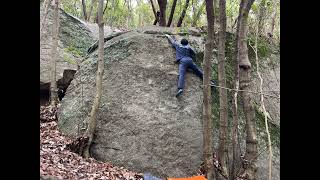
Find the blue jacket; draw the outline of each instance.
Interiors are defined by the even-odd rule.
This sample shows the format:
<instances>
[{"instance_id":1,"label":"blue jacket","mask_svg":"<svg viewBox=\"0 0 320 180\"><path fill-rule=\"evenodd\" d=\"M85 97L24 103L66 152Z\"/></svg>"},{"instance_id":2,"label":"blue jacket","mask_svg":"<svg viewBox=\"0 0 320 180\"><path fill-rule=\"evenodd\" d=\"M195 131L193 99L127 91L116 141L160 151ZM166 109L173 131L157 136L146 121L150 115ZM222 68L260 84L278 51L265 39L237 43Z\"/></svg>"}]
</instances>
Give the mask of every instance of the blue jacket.
<instances>
[{"instance_id":1,"label":"blue jacket","mask_svg":"<svg viewBox=\"0 0 320 180\"><path fill-rule=\"evenodd\" d=\"M178 43L177 41L170 37L168 37L169 40L172 45L172 47L176 49L176 59L178 63L182 58L186 58L188 57L192 59L195 59L195 53L193 49L188 45L185 46Z\"/></svg>"}]
</instances>

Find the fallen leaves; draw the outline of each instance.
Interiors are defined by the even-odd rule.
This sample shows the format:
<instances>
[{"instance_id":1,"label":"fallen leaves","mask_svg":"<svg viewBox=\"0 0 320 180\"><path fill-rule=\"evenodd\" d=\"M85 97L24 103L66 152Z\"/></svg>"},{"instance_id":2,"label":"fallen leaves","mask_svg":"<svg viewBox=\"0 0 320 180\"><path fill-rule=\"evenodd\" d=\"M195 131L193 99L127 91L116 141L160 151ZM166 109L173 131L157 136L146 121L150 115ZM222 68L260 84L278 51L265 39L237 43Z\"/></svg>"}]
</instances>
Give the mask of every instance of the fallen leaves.
<instances>
[{"instance_id":1,"label":"fallen leaves","mask_svg":"<svg viewBox=\"0 0 320 180\"><path fill-rule=\"evenodd\" d=\"M97 161L93 158L85 159L75 153L69 151L66 147L67 145L72 143L74 141L71 139L63 136L59 131L57 125L57 118L56 111L57 113L57 108L49 106L45 107L43 105L40 109L40 173L42 177L53 177L56 179L63 179L67 180L84 179L92 180L96 179L103 180L120 180L124 179L133 180L138 180L143 179L141 173L136 173L123 168L124 167L116 167L109 163L105 163Z\"/></svg>"},{"instance_id":2,"label":"fallen leaves","mask_svg":"<svg viewBox=\"0 0 320 180\"><path fill-rule=\"evenodd\" d=\"M57 107L53 106L40 106L40 122L45 122L56 121L57 119Z\"/></svg>"},{"instance_id":3,"label":"fallen leaves","mask_svg":"<svg viewBox=\"0 0 320 180\"><path fill-rule=\"evenodd\" d=\"M69 144L66 145L66 149L70 151L78 154L82 154L84 149L87 145L88 143L89 137L83 137L81 136L79 137Z\"/></svg>"}]
</instances>

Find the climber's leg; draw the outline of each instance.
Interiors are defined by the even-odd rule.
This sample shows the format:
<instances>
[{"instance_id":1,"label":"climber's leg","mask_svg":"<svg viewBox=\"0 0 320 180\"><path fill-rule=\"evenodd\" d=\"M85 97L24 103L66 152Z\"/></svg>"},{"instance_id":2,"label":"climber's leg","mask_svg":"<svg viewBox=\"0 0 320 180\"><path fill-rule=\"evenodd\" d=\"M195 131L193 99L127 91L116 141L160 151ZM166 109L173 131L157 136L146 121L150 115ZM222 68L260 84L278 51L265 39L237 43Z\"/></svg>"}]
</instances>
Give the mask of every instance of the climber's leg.
<instances>
[{"instance_id":1,"label":"climber's leg","mask_svg":"<svg viewBox=\"0 0 320 180\"><path fill-rule=\"evenodd\" d=\"M180 60L179 69L179 74L178 85L178 89L182 89L184 88L185 80L185 75L187 67L186 61L185 63L183 60L183 59Z\"/></svg>"},{"instance_id":2,"label":"climber's leg","mask_svg":"<svg viewBox=\"0 0 320 180\"><path fill-rule=\"evenodd\" d=\"M192 61L189 65L189 68L192 69L195 74L202 80L203 80L203 73L197 65L193 62ZM214 87L215 85L216 87L216 84L214 80L211 80L210 82L210 86Z\"/></svg>"},{"instance_id":3,"label":"climber's leg","mask_svg":"<svg viewBox=\"0 0 320 180\"><path fill-rule=\"evenodd\" d=\"M189 64L189 68L192 69L195 74L200 78L201 78L202 81L203 79L203 73L197 66L194 62L190 62Z\"/></svg>"}]
</instances>

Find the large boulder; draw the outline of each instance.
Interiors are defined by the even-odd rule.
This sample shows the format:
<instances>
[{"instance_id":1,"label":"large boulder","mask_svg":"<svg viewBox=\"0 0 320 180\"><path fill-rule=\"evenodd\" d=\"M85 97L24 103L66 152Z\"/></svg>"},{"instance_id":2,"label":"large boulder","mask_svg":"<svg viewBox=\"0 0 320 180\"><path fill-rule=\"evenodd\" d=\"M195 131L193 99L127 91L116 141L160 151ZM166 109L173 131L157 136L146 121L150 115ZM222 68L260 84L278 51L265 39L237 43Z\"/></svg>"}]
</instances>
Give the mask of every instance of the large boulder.
<instances>
[{"instance_id":1,"label":"large boulder","mask_svg":"<svg viewBox=\"0 0 320 180\"><path fill-rule=\"evenodd\" d=\"M187 37L191 45L196 51L198 60L197 64L201 66L204 46L204 39L196 33L190 36L191 31L174 28L165 28L150 26L115 37L105 44L105 74L103 80L103 94L98 116L98 123L91 152L96 159L111 162L116 165L123 166L139 172L149 172L161 177L180 177L194 175L202 162L202 94L201 81L189 71L186 77L186 87L184 95L179 99L175 98L178 67L174 62L175 54L168 41L164 38L163 33L173 34L179 40L183 37ZM86 125L86 117L90 111L95 91L95 80L97 65L97 52L94 52L89 58L82 62L80 71L77 72L69 88L59 111L59 127L64 134L75 137L81 135ZM266 109L270 115L268 120L272 138L274 154L273 161L273 179L279 179L280 169L280 145L279 134L280 128L279 99L265 97ZM274 50L261 57L261 72L265 81L264 90L280 90L279 71L280 62L279 57L280 51ZM266 148L267 143L263 117L259 108L259 97L256 95L255 102L259 155L257 159L258 173L258 179L267 179L267 172L268 158ZM233 39L228 32L227 39L226 67L228 87L232 87L233 60L232 47L234 43ZM239 130L242 150L245 150L245 125L244 115L241 111L241 101L239 101L240 115ZM255 72L255 61L253 51L249 47L249 55L252 63L253 91L258 91L259 80ZM213 93L213 111L214 127L218 126L219 108L218 93ZM217 147L219 134L218 129L214 128L213 144ZM214 55L213 64L213 76L217 79L217 59ZM279 95L279 92L267 92L274 95ZM231 108L231 98L229 93L230 106ZM231 112L228 119L232 120Z\"/></svg>"},{"instance_id":2,"label":"large boulder","mask_svg":"<svg viewBox=\"0 0 320 180\"><path fill-rule=\"evenodd\" d=\"M168 41L161 33L145 33L133 31L112 39L105 44L105 73L103 79L103 89L101 105L99 109L97 127L91 152L96 159L104 161L110 161L116 165L126 167L141 172L149 171L158 176L185 176L195 174L200 166L202 157L202 95L201 80L189 71L186 76L186 86L184 94L179 100L175 96L177 85L178 66L175 62L175 53ZM83 122L90 110L95 90L95 80L97 64L97 52L83 62L81 70L77 72L62 103L59 114L59 127L62 132L70 136L76 136L82 133Z\"/></svg>"},{"instance_id":3,"label":"large boulder","mask_svg":"<svg viewBox=\"0 0 320 180\"><path fill-rule=\"evenodd\" d=\"M61 9L59 9L59 15L60 27L59 31L58 54L58 59L56 63L56 79L58 83L58 88L65 90L73 78L73 76L77 69L77 63L85 54L87 49L94 40L92 33L85 25L85 24L76 18L66 13ZM50 68L51 54L52 34L53 12L53 8L52 3L49 7L48 14L46 18L46 23L41 33L40 46L40 90L45 91L49 89L50 85ZM44 2L40 1L40 19L44 18L44 12L43 3Z\"/></svg>"},{"instance_id":4,"label":"large boulder","mask_svg":"<svg viewBox=\"0 0 320 180\"><path fill-rule=\"evenodd\" d=\"M273 45L267 44L262 44L268 47L268 53L264 54L262 52L259 56L259 70L263 79L263 90L267 94L274 96L275 97L265 96L264 98L264 102L267 113L268 121L268 126L271 137L273 155L272 162L272 179L280 179L280 52L279 47ZM254 100L255 100L256 117L258 138L258 150L260 154L257 159L258 172L257 170L259 179L267 179L268 175L268 160L267 137L265 125L263 112L260 103L260 99L259 95L256 95ZM253 90L259 92L260 80L256 72L256 68L255 65L252 73L253 81ZM255 63L255 58L252 56L251 61ZM263 51L262 49L259 51Z\"/></svg>"}]
</instances>

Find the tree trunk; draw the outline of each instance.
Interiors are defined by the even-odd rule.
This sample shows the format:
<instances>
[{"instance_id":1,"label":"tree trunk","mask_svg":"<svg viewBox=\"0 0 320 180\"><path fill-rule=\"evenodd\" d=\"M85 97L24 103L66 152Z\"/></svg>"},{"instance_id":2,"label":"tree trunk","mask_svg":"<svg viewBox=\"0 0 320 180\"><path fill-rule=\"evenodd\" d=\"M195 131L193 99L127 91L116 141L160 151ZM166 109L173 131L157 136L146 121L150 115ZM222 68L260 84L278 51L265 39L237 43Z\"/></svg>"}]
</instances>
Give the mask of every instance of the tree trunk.
<instances>
[{"instance_id":1,"label":"tree trunk","mask_svg":"<svg viewBox=\"0 0 320 180\"><path fill-rule=\"evenodd\" d=\"M160 11L157 11L157 14L155 19L153 23L153 25L156 25L159 21L159 19Z\"/></svg>"},{"instance_id":2,"label":"tree trunk","mask_svg":"<svg viewBox=\"0 0 320 180\"><path fill-rule=\"evenodd\" d=\"M244 159L250 163L245 162L240 172L239 176L245 178L249 180L256 180L256 173L257 169L256 165L257 147L257 140L255 118L255 112L252 99L250 92L247 91L251 89L251 78L250 76L251 64L248 57L248 51L246 37L248 25L247 24L248 14L254 1L255 0L241 0L244 2L242 10L240 11L240 15L238 39L237 43L238 45L238 57L240 72L240 89L243 90L240 94L242 96L243 108L244 113L246 121L246 131L247 135L246 140L246 150Z\"/></svg>"},{"instance_id":3,"label":"tree trunk","mask_svg":"<svg viewBox=\"0 0 320 180\"><path fill-rule=\"evenodd\" d=\"M128 6L128 10L129 14L128 12L128 18L127 16L128 23L127 24L129 30L130 24L132 21L133 16L132 12L133 10L132 9L131 0L127 0Z\"/></svg>"},{"instance_id":4,"label":"tree trunk","mask_svg":"<svg viewBox=\"0 0 320 180\"><path fill-rule=\"evenodd\" d=\"M237 91L233 94L232 105L233 122L232 125L232 157L230 173L231 179L236 179L236 174L238 171L240 164L241 159L240 156L241 154L240 143L238 140L238 106L237 104L238 100L237 101L238 96L238 92ZM235 89L239 89L239 68L236 76L238 77L236 81L235 82Z\"/></svg>"},{"instance_id":5,"label":"tree trunk","mask_svg":"<svg viewBox=\"0 0 320 180\"><path fill-rule=\"evenodd\" d=\"M153 1L154 0L150 0L150 1L152 8L155 18L157 18L155 7Z\"/></svg>"},{"instance_id":6,"label":"tree trunk","mask_svg":"<svg viewBox=\"0 0 320 180\"><path fill-rule=\"evenodd\" d=\"M87 18L86 5L85 0L82 0L82 5L83 19L86 20L87 20Z\"/></svg>"},{"instance_id":7,"label":"tree trunk","mask_svg":"<svg viewBox=\"0 0 320 180\"><path fill-rule=\"evenodd\" d=\"M272 38L274 30L275 25L275 21L277 12L277 0L274 0L273 9L273 13L271 23L271 29L270 32Z\"/></svg>"},{"instance_id":8,"label":"tree trunk","mask_svg":"<svg viewBox=\"0 0 320 180\"><path fill-rule=\"evenodd\" d=\"M193 0L191 1L192 7L192 22L193 20L194 18L195 20L196 12L196 4L198 4L198 0Z\"/></svg>"},{"instance_id":9,"label":"tree trunk","mask_svg":"<svg viewBox=\"0 0 320 180\"><path fill-rule=\"evenodd\" d=\"M166 10L167 0L158 0L159 7L160 11L159 26L166 26Z\"/></svg>"},{"instance_id":10,"label":"tree trunk","mask_svg":"<svg viewBox=\"0 0 320 180\"><path fill-rule=\"evenodd\" d=\"M169 19L167 25L167 27L170 27L173 17L176 5L177 0L173 0L173 4L172 5L170 14Z\"/></svg>"},{"instance_id":11,"label":"tree trunk","mask_svg":"<svg viewBox=\"0 0 320 180\"><path fill-rule=\"evenodd\" d=\"M48 10L50 6L51 0L46 0L48 1L43 2L43 6L45 10L45 12L44 12L42 20L39 22L41 22L40 27L40 40L42 37L42 32L44 25L45 27L45 22L48 14Z\"/></svg>"},{"instance_id":12,"label":"tree trunk","mask_svg":"<svg viewBox=\"0 0 320 180\"><path fill-rule=\"evenodd\" d=\"M235 51L235 57L234 55L235 64L234 85L234 89L237 89L236 90L233 95L232 104L232 114L233 118L232 133L232 164L230 172L232 178L230 179L236 179L237 173L240 167L241 163L241 157L240 159L241 154L240 143L238 140L238 126L239 122L238 111L238 98L239 82L240 71L239 67L238 54L238 43L239 24L241 16L239 15L238 14L237 20L236 18L233 28L236 24ZM239 14L240 14L241 10L243 7L243 1L241 1L240 4L239 10Z\"/></svg>"},{"instance_id":13,"label":"tree trunk","mask_svg":"<svg viewBox=\"0 0 320 180\"><path fill-rule=\"evenodd\" d=\"M259 10L258 25L258 33L259 35L263 35L263 29L265 16L266 6L266 0L261 0L261 1L259 5Z\"/></svg>"},{"instance_id":14,"label":"tree trunk","mask_svg":"<svg viewBox=\"0 0 320 180\"><path fill-rule=\"evenodd\" d=\"M127 20L126 25L127 30L129 28L130 18L130 1L129 0L125 0L126 5L127 3L127 8L128 12L126 20L126 22Z\"/></svg>"},{"instance_id":15,"label":"tree trunk","mask_svg":"<svg viewBox=\"0 0 320 180\"><path fill-rule=\"evenodd\" d=\"M56 77L56 62L58 58L58 42L59 24L59 0L55 0L54 15L53 23L52 28L52 39L51 62L51 78L50 89L51 105L55 106L58 102L57 86Z\"/></svg>"},{"instance_id":16,"label":"tree trunk","mask_svg":"<svg viewBox=\"0 0 320 180\"><path fill-rule=\"evenodd\" d=\"M219 12L218 14L219 10L219 0L214 0L214 7L215 17L215 21L216 27L217 25L220 26L219 19Z\"/></svg>"},{"instance_id":17,"label":"tree trunk","mask_svg":"<svg viewBox=\"0 0 320 180\"><path fill-rule=\"evenodd\" d=\"M92 13L93 8L94 4L95 6L96 0L92 0L90 6L89 13L88 14L87 21L90 22L90 18Z\"/></svg>"},{"instance_id":18,"label":"tree trunk","mask_svg":"<svg viewBox=\"0 0 320 180\"><path fill-rule=\"evenodd\" d=\"M102 89L102 82L104 71L104 25L102 15L103 17L103 1L105 0L101 0L99 1L98 10L98 16L99 36L98 59L98 68L96 78L96 93L95 97L90 114L90 118L89 120L88 127L85 134L86 137L90 137L86 147L84 151L84 157L88 158L89 156L90 158L90 154L89 150L92 143L94 132L96 128L97 120L97 114L99 107L101 99Z\"/></svg>"},{"instance_id":19,"label":"tree trunk","mask_svg":"<svg viewBox=\"0 0 320 180\"><path fill-rule=\"evenodd\" d=\"M212 138L213 133L212 120L211 115L212 117L211 106L212 102L211 93L211 86L210 86L212 67L212 54L214 39L214 22L213 1L211 0L206 0L207 23L208 25L208 34L207 39L205 44L204 61L204 68L203 91L203 144L204 162L207 179L211 180L215 179L215 173L213 163L213 146L212 142L213 136Z\"/></svg>"},{"instance_id":20,"label":"tree trunk","mask_svg":"<svg viewBox=\"0 0 320 180\"><path fill-rule=\"evenodd\" d=\"M138 13L138 27L142 27L143 26L142 23L143 25L142 20L142 14L140 10ZM141 5L141 0L137 0L136 3L137 1L137 6L140 7Z\"/></svg>"},{"instance_id":21,"label":"tree trunk","mask_svg":"<svg viewBox=\"0 0 320 180\"><path fill-rule=\"evenodd\" d=\"M77 7L77 2L79 1L74 1L74 8L77 13L78 8ZM78 16L78 13L77 14Z\"/></svg>"},{"instance_id":22,"label":"tree trunk","mask_svg":"<svg viewBox=\"0 0 320 180\"><path fill-rule=\"evenodd\" d=\"M248 28L247 23L248 14L252 4L255 1L253 0L242 0L240 1L244 1L240 16L241 16L240 20L241 20L239 25L238 44L238 57L240 72L242 67L244 69L249 69L251 68L251 64L248 57L248 51L246 38L247 28Z\"/></svg>"},{"instance_id":23,"label":"tree trunk","mask_svg":"<svg viewBox=\"0 0 320 180\"><path fill-rule=\"evenodd\" d=\"M152 8L155 18L153 25L156 25L159 20L158 21L158 16L154 5L153 0L150 0L150 1Z\"/></svg>"},{"instance_id":24,"label":"tree trunk","mask_svg":"<svg viewBox=\"0 0 320 180\"><path fill-rule=\"evenodd\" d=\"M110 0L107 0L106 3L105 7L103 11L103 14L105 14L106 8L107 10L108 2Z\"/></svg>"},{"instance_id":25,"label":"tree trunk","mask_svg":"<svg viewBox=\"0 0 320 180\"><path fill-rule=\"evenodd\" d=\"M220 123L219 132L220 132L219 136L220 143L219 141L218 155L219 161L221 164L223 176L228 177L227 164L227 156L228 152L227 147L227 137L228 119L227 90L225 89L220 89L219 91L220 101L219 99L220 105ZM220 25L219 33L218 56L218 75L219 85L223 87L226 87L225 69L225 53L226 31L226 4L225 0L220 0L219 3L219 15L220 21L219 19Z\"/></svg>"},{"instance_id":26,"label":"tree trunk","mask_svg":"<svg viewBox=\"0 0 320 180\"><path fill-rule=\"evenodd\" d=\"M234 31L233 32L235 25L239 24L238 23L239 15L238 16L235 20L232 26L231 25L232 31L233 33ZM238 28L236 28L237 33L238 32Z\"/></svg>"},{"instance_id":27,"label":"tree trunk","mask_svg":"<svg viewBox=\"0 0 320 180\"><path fill-rule=\"evenodd\" d=\"M114 17L115 16L111 13L115 11L116 3L115 1L117 0L112 0L112 4L111 9L112 7L112 12L110 12L111 14L110 15L109 22L111 27L113 27Z\"/></svg>"},{"instance_id":28,"label":"tree trunk","mask_svg":"<svg viewBox=\"0 0 320 180\"><path fill-rule=\"evenodd\" d=\"M181 15L177 24L177 27L181 27L182 23L186 13L187 9L189 5L189 0L186 0L186 3L183 10Z\"/></svg>"},{"instance_id":29,"label":"tree trunk","mask_svg":"<svg viewBox=\"0 0 320 180\"><path fill-rule=\"evenodd\" d=\"M247 21L249 12L251 8L251 6L254 1L255 0L241 0L244 1L243 8L241 12L240 16L243 16L239 19L241 19L239 27L238 44L238 52L239 66L241 71L241 68L245 69L249 69L251 68L251 64L248 57L248 51L246 38L247 28L248 28Z\"/></svg>"},{"instance_id":30,"label":"tree trunk","mask_svg":"<svg viewBox=\"0 0 320 180\"><path fill-rule=\"evenodd\" d=\"M275 26L276 12L274 12L274 14L272 18L271 30L270 33L272 36L273 37L274 28Z\"/></svg>"},{"instance_id":31,"label":"tree trunk","mask_svg":"<svg viewBox=\"0 0 320 180\"><path fill-rule=\"evenodd\" d=\"M198 19L199 20L203 10L205 6L205 2L204 0L200 7L194 19L193 18L192 27L195 27L197 23Z\"/></svg>"}]
</instances>

